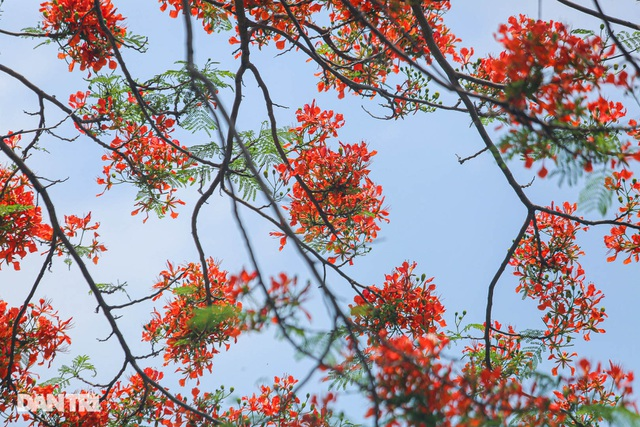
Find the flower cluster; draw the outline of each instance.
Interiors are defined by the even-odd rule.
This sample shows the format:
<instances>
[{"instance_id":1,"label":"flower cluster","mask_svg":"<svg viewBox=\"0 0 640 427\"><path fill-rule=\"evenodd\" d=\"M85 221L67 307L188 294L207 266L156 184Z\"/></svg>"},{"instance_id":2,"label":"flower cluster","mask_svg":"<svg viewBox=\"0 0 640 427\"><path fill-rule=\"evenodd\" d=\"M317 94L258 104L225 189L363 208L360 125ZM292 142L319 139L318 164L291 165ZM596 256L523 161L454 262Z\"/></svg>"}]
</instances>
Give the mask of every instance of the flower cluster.
<instances>
[{"instance_id":1,"label":"flower cluster","mask_svg":"<svg viewBox=\"0 0 640 427\"><path fill-rule=\"evenodd\" d=\"M198 378L202 376L204 368L211 372L214 355L220 352L219 348L223 346L228 350L231 342L235 341L245 327L240 316L243 304L237 298L243 290L227 277L227 272L220 270L218 265L210 258L207 263L207 273L211 295L207 296L201 265L193 263L176 267L169 263L168 268L160 274L161 278L154 286L158 291L154 299L158 299L166 290L171 289L172 299L167 301L163 314L154 309L152 320L144 327L143 340L156 343L162 341L166 344L164 351L165 366L170 362L179 362L182 366L176 369L189 378ZM207 305L208 300L212 301L212 305Z\"/></svg>"},{"instance_id":2,"label":"flower cluster","mask_svg":"<svg viewBox=\"0 0 640 427\"><path fill-rule=\"evenodd\" d=\"M107 250L105 246L98 241L99 234L96 230L100 227L100 223L96 222L91 225L91 211L87 215L80 217L73 215L65 215L64 220L66 224L62 227L62 231L69 239L78 237L78 243L74 244L74 248L79 254L91 259L94 264L98 264L99 254ZM91 243L87 245L82 244L86 232L92 232ZM58 245L57 249L58 255L68 254L68 250L63 245Z\"/></svg>"},{"instance_id":3,"label":"flower cluster","mask_svg":"<svg viewBox=\"0 0 640 427\"><path fill-rule=\"evenodd\" d=\"M369 176L369 161L377 153L368 149L365 143L355 144L341 144L337 152L327 146L326 141L329 137L337 135L337 130L344 122L342 116L331 111L323 111L313 103L298 111L299 126L291 130L295 137L296 145L291 148L291 153L296 155L288 163L278 165L277 169L286 184L293 180L292 188L288 195L292 201L285 208L289 210L291 224L296 232L302 235L305 242L320 251L336 254L328 260L333 263L338 257L349 260L366 250L366 244L374 240L380 228L378 223L386 220L388 213L383 207L382 187L373 183ZM284 233L271 233L281 237L281 249L286 241Z\"/></svg>"},{"instance_id":4,"label":"flower cluster","mask_svg":"<svg viewBox=\"0 0 640 427\"><path fill-rule=\"evenodd\" d=\"M574 407L581 405L587 406L592 405L614 406L623 403L631 403L622 401L631 395L634 376L629 372L624 372L621 367L610 361L609 368L603 368L599 362L595 367L587 359L581 359L577 364L578 375L570 379L562 389L554 392L557 399L556 405L563 410L567 411ZM590 424L593 420L589 414L584 414L578 421L586 425Z\"/></svg>"},{"instance_id":5,"label":"flower cluster","mask_svg":"<svg viewBox=\"0 0 640 427\"><path fill-rule=\"evenodd\" d=\"M281 377L275 376L273 386L260 385L260 393L242 397L238 408L231 407L221 416L232 424L244 426L258 425L271 426L296 427L328 427L332 412L328 407L328 403L335 399L334 395L330 394L319 402L317 396L307 396L307 401L303 402L294 392L294 386L299 381L290 375Z\"/></svg>"},{"instance_id":6,"label":"flower cluster","mask_svg":"<svg viewBox=\"0 0 640 427\"><path fill-rule=\"evenodd\" d=\"M96 72L106 65L113 70L118 66L113 57L113 50L112 37L116 46L120 46L126 34L126 30L122 23L124 19L122 15L117 12L110 0L99 0L100 7L98 12L95 8L93 0L52 0L41 3L40 11L44 17L42 26L49 36L58 40L66 39L66 43L61 45L63 50L59 55L60 59L70 58L69 71L73 70L75 63L79 64L81 70L90 69Z\"/></svg>"},{"instance_id":7,"label":"flower cluster","mask_svg":"<svg viewBox=\"0 0 640 427\"><path fill-rule=\"evenodd\" d=\"M125 119L116 112L114 106L115 100L110 97L97 99L96 104L88 105L89 92L77 92L69 97L69 105L82 115L82 120L100 122L87 129L96 132L111 130L116 132L110 144L110 150L102 156L102 160L108 163L103 169L103 177L97 178L97 183L104 186L105 191L110 189L115 184L126 182L133 183L139 186L141 190L132 216L142 212L147 214L145 222L150 211L155 211L160 217L169 213L173 219L178 216L177 207L185 203L176 196L178 186L195 180L187 171L197 165L188 155L185 147L181 146L179 141L170 137L175 129L175 120L163 114L153 116L153 126L141 124L134 120ZM135 109L136 98L130 93L124 102Z\"/></svg>"},{"instance_id":8,"label":"flower cluster","mask_svg":"<svg viewBox=\"0 0 640 427\"><path fill-rule=\"evenodd\" d=\"M515 425L540 426L563 426L565 415L560 411L551 411L552 403L550 398L534 394L535 384L526 387L497 366L492 369L468 363L460 373L456 373L453 363L446 361L443 353L448 343L447 338L431 334L412 340L405 336L391 338L371 348L371 359L376 370L377 397L381 400L381 417L387 426L419 426L426 425L419 420L429 420L431 425L444 426L476 426L497 423L506 425L526 414L531 414L525 423ZM372 407L367 415L374 416L376 411Z\"/></svg>"},{"instance_id":9,"label":"flower cluster","mask_svg":"<svg viewBox=\"0 0 640 427\"><path fill-rule=\"evenodd\" d=\"M508 24L502 25L499 29L497 39L505 47L498 57L491 56L482 60L478 72L480 76L493 82L507 85L502 95L504 101L521 111L536 115L552 117L562 122L579 125L583 119L580 111L586 109L591 113L591 117L603 124L616 121L626 113L620 103L607 102L602 96L591 102L587 102L587 95L595 91L599 94L599 86L606 82L628 86L627 75L621 73L617 78L612 74L607 74L607 67L602 63L614 53L613 48L607 47L602 39L595 35L584 38L572 33L564 24L558 22L534 20L521 15L509 18Z\"/></svg>"},{"instance_id":10,"label":"flower cluster","mask_svg":"<svg viewBox=\"0 0 640 427\"><path fill-rule=\"evenodd\" d=\"M257 277L256 273L250 274L243 272L238 276L231 276L231 282L241 287L243 296L249 303L243 308L246 319L247 327L251 330L258 331L271 324L280 324L285 327L293 324L300 325L299 317L301 313L307 321L311 321L311 315L303 305L307 298L310 287L310 282L303 287L299 287L297 277L290 277L284 273L270 278L270 285L266 290L267 298L257 298L254 291L255 287L249 286L250 282Z\"/></svg>"},{"instance_id":11,"label":"flower cluster","mask_svg":"<svg viewBox=\"0 0 640 427\"><path fill-rule=\"evenodd\" d=\"M392 108L396 117L423 108L421 101L427 103L436 102L438 95L430 95L426 85L427 81L420 76L407 74L401 77L398 82L390 82L388 77L404 73L403 66L410 61L425 61L430 64L433 59L422 30L416 23L416 14L410 3L395 0L375 2L367 1L352 1L346 4L323 0L285 4L271 1L243 1L243 16L256 24L252 26L249 43L261 47L272 44L281 51L291 45L306 46L304 37L317 38L314 48L317 59L332 68L317 74L319 91L335 90L341 99L349 89L358 94L373 96L376 90L390 91L394 96ZM457 45L460 40L444 23L443 16L452 7L449 1L422 0L418 4L419 14L425 18L431 30L434 43L443 54L457 62L468 60L470 49L458 52ZM191 3L191 15L198 17L208 32L223 28L229 28L228 18L241 14L233 1L223 1L212 4L198 0ZM177 17L182 8L180 0L161 0L161 9L166 10L171 5L170 16ZM239 35L230 36L229 43L233 45L241 43Z\"/></svg>"},{"instance_id":12,"label":"flower cluster","mask_svg":"<svg viewBox=\"0 0 640 427\"><path fill-rule=\"evenodd\" d=\"M557 365L570 366L570 356L560 350L570 345L571 334L582 332L585 340L589 340L591 332L600 333L605 331L599 326L607 316L604 309L600 304L605 295L592 284L585 284L585 273L578 260L584 253L575 242L577 232L586 229L579 223L552 213L540 212L530 224L510 262L520 282L516 290L525 296L537 301L539 310L544 312L543 321L546 327L545 341L550 353L550 357ZM550 206L552 210L569 215L575 212L577 206L565 202L562 208Z\"/></svg>"},{"instance_id":13,"label":"flower cluster","mask_svg":"<svg viewBox=\"0 0 640 427\"><path fill-rule=\"evenodd\" d=\"M477 69L477 76L500 86L476 88L497 98L497 110L492 113L508 114L509 122L514 125L499 147L509 156L519 155L524 158L526 167L530 167L535 160L548 158L558 161L558 151L562 151L590 173L595 163L606 163L613 154L623 152L623 145L613 136L617 132L606 130L625 116L626 110L622 103L607 100L604 88L608 85L627 90L631 87L631 77L623 70L615 71L605 61L614 55L615 45L608 47L603 39L595 35L583 37L570 31L563 23L537 20L522 15L509 18L508 23L499 28L497 39L504 47L498 57L490 56L481 60ZM564 130L558 131L551 137L543 132L535 132L540 123L558 126ZM547 170L543 165L538 174L542 177L547 176ZM573 143L578 138L581 144Z\"/></svg>"},{"instance_id":14,"label":"flower cluster","mask_svg":"<svg viewBox=\"0 0 640 427\"><path fill-rule=\"evenodd\" d=\"M36 365L51 364L57 353L65 350L65 346L71 343L67 331L70 327L71 319L62 320L49 302L41 299L36 303L29 303L25 310L21 307L9 307L6 301L0 300L0 322L3 326L0 330L0 377L2 381L0 388L0 413L8 413L10 419L17 419L17 414L10 415L10 408L15 406L15 390L24 391L31 390L36 384L37 375L32 371Z\"/></svg>"},{"instance_id":15,"label":"flower cluster","mask_svg":"<svg viewBox=\"0 0 640 427\"><path fill-rule=\"evenodd\" d=\"M111 146L114 150L104 155L101 159L110 163L103 169L104 179L98 179L98 184L104 184L107 189L111 187L114 182L122 182L142 180L151 190L155 197L160 198L160 206L156 209L161 216L169 212L173 218L177 217L176 207L185 203L176 197L176 186L173 181L177 173L171 173L175 170L181 171L192 167L194 163L186 154L157 135L156 131L145 125L140 126L130 123L119 129L119 134L111 141ZM173 130L174 120L159 115L156 119L156 125L165 137ZM131 213L134 215L140 212L147 212L154 209L154 205L158 201L150 197L137 203L138 207ZM175 144L179 145L179 141L171 140ZM119 178L114 180L114 175Z\"/></svg>"},{"instance_id":16,"label":"flower cluster","mask_svg":"<svg viewBox=\"0 0 640 427\"><path fill-rule=\"evenodd\" d=\"M445 310L438 297L433 294L436 285L432 283L433 278L428 279L418 278L412 273L418 264L405 262L401 266L396 268L392 274L386 275L382 290L375 286L368 287L359 295L354 298L355 305L350 306L355 324L371 335L377 336L384 330L386 335L403 335L416 339L425 335L441 333L439 328L445 327L446 323L442 316Z\"/></svg>"},{"instance_id":17,"label":"flower cluster","mask_svg":"<svg viewBox=\"0 0 640 427\"><path fill-rule=\"evenodd\" d=\"M483 366L482 361L472 356L462 372L456 374L454 362L446 361L442 354L449 344L449 340L441 328L447 325L443 319L444 307L433 293L435 289L432 279L418 278L413 273L417 263L405 262L391 274L386 276L382 290L372 285L354 299L355 305L351 306L353 322L367 338L367 345L358 356L355 352L333 370L342 371L361 365L356 361L364 355L372 366L375 374L376 394L381 403L379 416L390 426L402 425L401 420L409 425L421 425L418 420L430 419L436 425L480 425L488 420L507 419L523 411L533 403L518 382L513 380L502 364L489 369ZM534 403L544 408L550 401L544 399ZM513 404L506 410L502 405L507 399ZM372 407L366 415L371 416L377 415ZM497 343L512 341L503 337ZM506 346L501 351L508 353Z\"/></svg>"},{"instance_id":18,"label":"flower cluster","mask_svg":"<svg viewBox=\"0 0 640 427\"><path fill-rule=\"evenodd\" d=\"M640 184L629 169L623 169L614 173L605 179L605 187L609 190L615 192L618 196L618 200L622 205L619 209L618 218L636 226L640 226ZM633 229L624 224L612 226L609 235L604 237L605 246L614 252L606 261L613 262L621 252L628 255L623 262L628 265L632 260L638 262L640 258L640 231Z\"/></svg>"},{"instance_id":19,"label":"flower cluster","mask_svg":"<svg viewBox=\"0 0 640 427\"><path fill-rule=\"evenodd\" d=\"M190 15L201 21L205 31L211 33L217 30L228 28L228 17L229 13L223 8L214 5L208 1L198 0L191 1ZM160 10L164 12L171 6L169 13L170 17L177 18L179 13L183 10L183 4L182 0L160 0L161 5Z\"/></svg>"},{"instance_id":20,"label":"flower cluster","mask_svg":"<svg viewBox=\"0 0 640 427\"><path fill-rule=\"evenodd\" d=\"M11 264L16 271L20 269L20 260L30 253L36 252L38 244L50 242L53 236L53 230L51 226L43 222L41 207L36 205L36 197L27 178L15 170L6 169L0 165L0 268L5 264ZM99 223L90 225L91 213L82 218L74 215L64 216L65 225L60 229L68 238L76 238L80 233L79 242L74 246L78 253L91 259L96 264L100 253L106 251L106 247L97 241ZM93 238L90 245L82 245L82 239L86 231L93 231ZM19 140L19 135L15 135L5 141L12 148L16 148ZM67 248L58 242L55 252L60 256L68 253Z\"/></svg>"},{"instance_id":21,"label":"flower cluster","mask_svg":"<svg viewBox=\"0 0 640 427\"><path fill-rule=\"evenodd\" d=\"M368 87L379 88L387 86L394 87L386 82L389 76L400 73L403 65L410 61L423 61L430 63L434 60L422 29L417 23L417 19L411 3L399 1L372 2L359 0L350 2L350 7L343 7L332 2L328 2L330 20L335 31L318 44L317 50L323 54L323 59L340 71L340 73L321 72L317 75L322 78L318 85L320 92L335 88L340 98L344 97L345 90L349 88L356 93L370 94ZM451 8L450 1L421 0L413 3L419 5L420 13L426 20L432 33L433 40L441 53L457 62L463 62L455 47L461 40L444 24L443 15ZM396 86L397 102L395 114L402 114L419 106L406 102L401 98L420 98L426 95L421 85L427 83L416 76L407 75L406 80Z\"/></svg>"},{"instance_id":22,"label":"flower cluster","mask_svg":"<svg viewBox=\"0 0 640 427\"><path fill-rule=\"evenodd\" d=\"M505 375L520 376L525 376L529 373L533 372L536 366L535 357L531 347L527 348L522 346L522 335L518 334L513 325L507 325L503 326L499 321L494 321L489 330L490 347L489 356L491 362L492 368L499 368ZM485 341L473 341L462 350L467 363L464 370L469 371L474 369L478 372L484 369L487 351Z\"/></svg>"},{"instance_id":23,"label":"flower cluster","mask_svg":"<svg viewBox=\"0 0 640 427\"><path fill-rule=\"evenodd\" d=\"M35 202L35 196L28 180L16 171L8 169L0 165L0 269L5 264L11 264L15 270L20 270L20 263L18 259L24 258L28 253L37 251L37 243L50 240L52 235L52 228L43 221L41 209ZM21 138L20 134L9 133L9 137L3 138L2 142L12 149L16 149Z\"/></svg>"},{"instance_id":24,"label":"flower cluster","mask_svg":"<svg viewBox=\"0 0 640 427\"><path fill-rule=\"evenodd\" d=\"M30 184L25 177L15 172L0 166L0 269L3 264L11 264L16 271L20 269L20 259L24 258L28 253L37 251L37 243L49 241L52 235L52 229L48 224L44 223L40 207L36 206L35 197Z\"/></svg>"},{"instance_id":25,"label":"flower cluster","mask_svg":"<svg viewBox=\"0 0 640 427\"><path fill-rule=\"evenodd\" d=\"M214 358L222 349L228 350L241 333L249 330L258 331L272 323L279 323L283 326L293 323L297 324L297 316L302 312L309 321L310 315L302 305L310 286L298 289L296 279L283 274L271 278L266 298L258 298L255 294L254 282L258 274L244 271L237 275L229 275L210 257L206 265L207 278L206 282L200 263L192 263L176 266L168 262L168 269L160 273L160 279L154 286L154 301L170 290L171 298L165 302L162 313L154 308L151 319L144 327L143 340L154 344L163 342L164 364L174 363L180 365L176 370L184 375L180 382L183 386L187 378L199 380L205 369L211 372ZM207 296L207 280L210 294Z\"/></svg>"}]
</instances>

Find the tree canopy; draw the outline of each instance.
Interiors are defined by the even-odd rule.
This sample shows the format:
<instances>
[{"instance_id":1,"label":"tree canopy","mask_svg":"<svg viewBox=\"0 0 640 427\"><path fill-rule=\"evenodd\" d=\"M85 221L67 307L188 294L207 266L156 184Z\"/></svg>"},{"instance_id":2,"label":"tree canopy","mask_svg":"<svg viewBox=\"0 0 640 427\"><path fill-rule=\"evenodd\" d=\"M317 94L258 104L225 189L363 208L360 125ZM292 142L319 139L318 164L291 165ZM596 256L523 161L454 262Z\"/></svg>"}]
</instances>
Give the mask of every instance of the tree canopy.
<instances>
[{"instance_id":1,"label":"tree canopy","mask_svg":"<svg viewBox=\"0 0 640 427\"><path fill-rule=\"evenodd\" d=\"M597 0L585 5L567 0L529 2L490 33L474 23L465 3L440 0L161 0L143 6L156 10L125 16L132 6L116 0L54 0L16 5L0 0L0 38L21 48L0 57L0 84L22 95L0 101L5 117L0 123L0 272L5 275L0 303L0 410L4 422L38 426L354 426L592 426L640 422L631 373L611 347L608 361L589 357L587 341L604 333L610 314L628 307L607 306L602 286L591 281L585 246L599 246L604 258L633 288L640 258L640 185L636 177L640 155L640 12L636 1L615 8ZM262 343L276 336L285 350L305 361L302 369L282 372L251 392L219 384L218 359L240 353L242 339L258 358L282 358ZM487 195L504 194L512 205L491 210L472 204L475 196L449 182L444 169L429 173L430 156L443 149L452 157L460 149L455 168L487 167L473 178ZM422 251L441 252L455 270L466 270L474 283L443 282L424 261ZM411 121L419 124L406 144L383 145L365 129L391 129ZM515 227L493 239L467 232L487 227L480 212L513 217ZM428 202L416 221L395 225L392 201L408 205ZM81 277L79 304L64 306L66 266ZM434 238L386 246L383 239L394 229L417 237L428 227ZM469 309L449 306L446 293L478 293L483 295ZM465 247L474 241L494 258L488 270L479 268ZM133 247L162 256L163 266L153 270ZM375 261L384 273L372 280L366 260L380 252ZM16 11L30 9L33 21L18 29ZM546 19L546 7L562 9L568 21ZM132 215L136 230L154 227L141 243L133 241ZM447 131L435 140L424 139L440 120ZM73 396L98 396L97 406L88 409ZM462 144L450 142L464 125L470 127ZM422 169L409 177L401 174L412 161ZM428 210L441 211L445 224L434 224ZM452 219L456 210L467 217L468 228ZM465 14L467 41L456 29ZM126 196L127 208L113 201L113 193ZM108 367L93 362L108 352ZM74 323L91 334L73 335ZM130 258L132 269L112 261ZM190 240L187 253L177 242ZM81 198L87 189L99 198ZM37 48L33 57L21 49ZM633 340L628 330L619 340Z\"/></svg>"}]
</instances>

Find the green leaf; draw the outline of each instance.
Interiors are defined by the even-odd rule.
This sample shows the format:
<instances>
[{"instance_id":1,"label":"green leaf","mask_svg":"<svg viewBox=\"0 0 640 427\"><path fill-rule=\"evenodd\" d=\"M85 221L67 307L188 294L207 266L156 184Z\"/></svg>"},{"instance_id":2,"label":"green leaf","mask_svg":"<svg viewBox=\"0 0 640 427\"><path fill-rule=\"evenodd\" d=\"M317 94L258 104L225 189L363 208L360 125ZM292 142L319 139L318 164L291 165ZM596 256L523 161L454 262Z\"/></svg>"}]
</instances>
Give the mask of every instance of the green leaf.
<instances>
[{"instance_id":1,"label":"green leaf","mask_svg":"<svg viewBox=\"0 0 640 427\"><path fill-rule=\"evenodd\" d=\"M177 287L172 290L174 294L179 296L190 295L196 292L197 290L195 287L191 286L184 286L180 287Z\"/></svg>"},{"instance_id":2,"label":"green leaf","mask_svg":"<svg viewBox=\"0 0 640 427\"><path fill-rule=\"evenodd\" d=\"M595 35L595 32L591 30L583 29L575 29L571 31L572 34L581 35L591 36Z\"/></svg>"},{"instance_id":3,"label":"green leaf","mask_svg":"<svg viewBox=\"0 0 640 427\"><path fill-rule=\"evenodd\" d=\"M606 188L604 184L607 175L606 170L603 169L599 171L592 173L579 195L578 204L582 210L588 212L596 210L602 215L604 216L611 205L613 200L613 193Z\"/></svg>"},{"instance_id":4,"label":"green leaf","mask_svg":"<svg viewBox=\"0 0 640 427\"><path fill-rule=\"evenodd\" d=\"M209 112L203 109L193 109L186 112L186 116L181 120L180 125L185 129L195 133L199 131L204 131L209 136L211 136L212 132L217 129L215 120L210 116Z\"/></svg>"},{"instance_id":5,"label":"green leaf","mask_svg":"<svg viewBox=\"0 0 640 427\"><path fill-rule=\"evenodd\" d=\"M0 216L8 215L14 213L26 211L34 208L34 206L30 205L14 204L10 204L12 205L0 205Z\"/></svg>"},{"instance_id":6,"label":"green leaf","mask_svg":"<svg viewBox=\"0 0 640 427\"><path fill-rule=\"evenodd\" d=\"M623 43L630 52L629 53L640 49L640 31L635 31L632 33L622 30L624 31L619 31L616 35L619 41Z\"/></svg>"},{"instance_id":7,"label":"green leaf","mask_svg":"<svg viewBox=\"0 0 640 427\"><path fill-rule=\"evenodd\" d=\"M240 309L234 305L225 304L223 305L213 305L205 307L198 307L194 309L192 318L187 322L190 329L200 332L213 332L221 323L226 322L232 319L237 319L240 312Z\"/></svg>"},{"instance_id":8,"label":"green leaf","mask_svg":"<svg viewBox=\"0 0 640 427\"><path fill-rule=\"evenodd\" d=\"M372 312L372 307L368 306L352 306L350 314L353 316L365 317L370 313Z\"/></svg>"},{"instance_id":9,"label":"green leaf","mask_svg":"<svg viewBox=\"0 0 640 427\"><path fill-rule=\"evenodd\" d=\"M282 161L277 149L272 130L265 121L259 132L249 131L240 132L240 136L252 162L258 171L258 176L266 174L266 182L271 188L271 194L278 200L282 199L278 191L282 185L280 181L269 176L269 170ZM237 185L238 192L242 193L242 199L254 201L261 189L258 178L251 173L247 160L240 146L234 144L232 154L232 160L229 166L229 179ZM206 144L194 146L190 148L196 156L206 158L221 158L224 154L222 148L214 142ZM287 128L276 129L276 134L280 144L283 145L291 141L291 135Z\"/></svg>"},{"instance_id":10,"label":"green leaf","mask_svg":"<svg viewBox=\"0 0 640 427\"><path fill-rule=\"evenodd\" d=\"M89 362L90 358L86 355L79 355L73 359L71 366L64 365L58 369L59 376L50 379L40 384L43 385L58 385L62 388L69 387L71 379L81 378L81 374L89 371L94 378L97 374L95 366Z\"/></svg>"},{"instance_id":11,"label":"green leaf","mask_svg":"<svg viewBox=\"0 0 640 427\"><path fill-rule=\"evenodd\" d=\"M621 406L586 405L580 407L577 412L580 415L587 415L596 418L602 418L608 422L613 426L617 426L640 427L640 414L639 414Z\"/></svg>"}]
</instances>

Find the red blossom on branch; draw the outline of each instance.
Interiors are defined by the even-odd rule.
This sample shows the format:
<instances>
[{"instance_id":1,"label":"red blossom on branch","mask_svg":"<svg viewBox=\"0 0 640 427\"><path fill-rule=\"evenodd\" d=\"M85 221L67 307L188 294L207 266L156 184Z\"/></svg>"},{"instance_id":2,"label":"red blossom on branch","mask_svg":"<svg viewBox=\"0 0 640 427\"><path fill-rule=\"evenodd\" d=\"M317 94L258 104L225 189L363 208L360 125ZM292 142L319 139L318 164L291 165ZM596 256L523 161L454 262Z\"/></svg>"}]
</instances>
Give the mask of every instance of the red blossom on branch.
<instances>
[{"instance_id":1,"label":"red blossom on branch","mask_svg":"<svg viewBox=\"0 0 640 427\"><path fill-rule=\"evenodd\" d=\"M41 299L36 303L29 303L25 310L21 307L9 307L5 301L0 300L0 357L0 378L3 384L11 384L11 387L1 387L0 392L0 412L8 414L9 420L16 420L18 415L12 412L15 407L16 393L30 393L38 380L38 375L34 373L34 368L39 365L45 365L50 366L57 353L65 350L71 342L67 332L71 325L71 319L62 320L49 302Z\"/></svg>"},{"instance_id":2,"label":"red blossom on branch","mask_svg":"<svg viewBox=\"0 0 640 427\"><path fill-rule=\"evenodd\" d=\"M40 11L43 15L42 28L51 36L59 40L67 40L64 44L60 43L62 51L58 56L62 59L70 57L69 71L71 71L76 63L80 64L80 69L84 70L88 68L96 72L106 65L111 69L115 69L117 64L113 57L113 49L110 40L110 36L116 40L117 47L121 45L127 30L121 23L124 19L122 15L117 12L110 0L100 0L100 15L110 35L106 33L100 23L100 19L94 7L94 0L53 0L44 2L40 5Z\"/></svg>"},{"instance_id":3,"label":"red blossom on branch","mask_svg":"<svg viewBox=\"0 0 640 427\"><path fill-rule=\"evenodd\" d=\"M170 289L173 297L165 303L164 314L154 310L151 321L144 327L143 341L164 342L164 365L174 362L182 365L175 370L183 373L186 378L200 378L205 368L211 372L214 355L220 352L219 348L224 347L227 351L245 327L239 316L243 304L236 299L242 291L227 276L227 272L221 270L212 258L207 261L208 278L211 288L212 306L208 306L202 270L200 264L189 264L175 268L172 264L168 263L168 269L160 273L161 279L153 287L163 291ZM154 299L160 298L161 292Z\"/></svg>"},{"instance_id":4,"label":"red blossom on branch","mask_svg":"<svg viewBox=\"0 0 640 427\"><path fill-rule=\"evenodd\" d=\"M387 221L388 213L383 207L382 187L373 183L369 176L369 161L377 152L369 151L365 143L355 144L340 143L339 151L334 151L325 144L328 137L337 136L337 130L344 122L342 115L322 110L313 103L298 111L298 120L301 124L292 131L297 142L289 151L296 156L290 159L288 164L279 164L277 169L285 183L293 182L289 195L291 202L285 207L290 213L290 224L296 232L302 235L305 242L320 250L336 254L328 260L333 263L338 258L349 260L366 250L366 245L375 239L380 228L378 222ZM287 240L281 238L281 248ZM282 233L271 233L283 237Z\"/></svg>"},{"instance_id":5,"label":"red blossom on branch","mask_svg":"<svg viewBox=\"0 0 640 427\"><path fill-rule=\"evenodd\" d=\"M606 178L605 182L605 186L608 190L613 191L618 195L618 199L621 205L618 211L618 218L640 227L640 186L632 171L624 168L619 171L613 172L612 176ZM610 262L614 261L620 253L624 253L628 255L622 263L628 264L633 260L638 263L640 256L640 233L638 230L629 228L626 224L611 227L610 234L604 237L604 244L614 253L606 260Z\"/></svg>"},{"instance_id":6,"label":"red blossom on branch","mask_svg":"<svg viewBox=\"0 0 640 427\"><path fill-rule=\"evenodd\" d=\"M443 316L445 309L438 298L434 293L436 286L432 282L433 278L427 279L417 277L413 272L418 264L405 262L401 266L396 268L393 273L385 276L385 281L381 289L375 286L370 286L362 291L362 296L358 295L354 299L355 304L350 306L355 324L371 335L376 336L384 330L388 335L406 335L414 339L431 334L442 334L441 328L447 326Z\"/></svg>"},{"instance_id":7,"label":"red blossom on branch","mask_svg":"<svg viewBox=\"0 0 640 427\"><path fill-rule=\"evenodd\" d=\"M629 110L611 94L635 94L638 76L611 63L619 58L639 70L634 51L626 52L627 39L617 40L605 14L602 34L575 32L563 23L513 16L497 30L501 53L474 60L474 49L465 47L444 21L451 1L373 1L159 0L160 9L176 19L182 12L202 22L205 32L234 31L229 39L241 59L232 114L217 114L225 72L195 72L193 62L142 83L129 73L91 80L101 91L78 91L69 97L69 107L60 107L82 135L88 136L106 150L98 183L105 191L117 184L134 184L139 191L133 215L152 212L177 218L177 188L199 181L203 205L217 188L223 194L240 181L263 191L265 181L253 171L258 170L276 190L288 186L287 191L258 193L268 201L263 207L237 196L233 201L279 225L280 250L294 234L266 208L284 201L292 230L307 253L326 258L324 276L309 262L317 283L284 272L264 279L252 250L255 271L230 275L203 252L196 229L198 209L192 219L193 234L203 262L166 266L147 297L113 306L101 299L108 294L83 272L119 342L126 354L122 370L102 391L99 413L58 412L22 416L33 425L152 425L327 426L343 423L330 409L337 394L301 397L297 378L286 373L230 405L224 403L234 390L202 391L198 388L219 352L229 350L240 335L275 324L289 342L339 385L358 389L371 401L366 416L386 426L480 426L484 425L575 426L598 424L605 413L592 408L620 406L638 411L631 399L633 375L610 361L607 367L587 361L570 348L573 336L604 332L603 292L587 281L576 236L594 222L577 217L575 203L543 208L531 202L504 160L519 156L527 169L539 160L538 178L564 173L590 173L600 167L607 173L605 190L618 196L620 206L604 241L614 260L623 253L625 264L640 260L640 187L628 163L640 159L636 120L620 125ZM445 310L432 279L415 274L416 262L405 262L384 277L382 285L362 286L345 272L354 257L368 252L388 216L381 187L371 180L371 160L377 153L364 143L333 143L345 121L343 115L309 103L295 113L298 123L281 139L267 87L247 51L271 46L280 51L297 50L319 65L317 90L383 98L392 118L441 108L468 113L484 144L527 209L527 220L491 284L485 324L475 322L460 329L463 317L456 314L456 331L446 331ZM26 165L28 154L43 135L56 135L41 106L39 127L1 138L5 154L16 153L21 134L33 133L33 141L9 167L0 167L0 265L11 264L17 271L23 258L49 241L54 253L88 257L95 263L104 250L91 215L65 215L58 231L43 222L39 196L54 215L46 188ZM44 299L19 308L0 302L0 410L15 422L15 392L66 394L61 381L37 385L36 365L49 364L70 340L67 332L71 320L63 321ZM90 72L117 68L116 51L141 45L127 31L111 0L52 0L41 3L42 26L31 35L59 43L59 58ZM491 319L493 289L508 262L519 282L515 290L536 303L544 329L522 331ZM256 141L236 127L245 73L252 73L263 91L270 121ZM164 298L162 307L155 307L141 334L152 350L144 356L131 356L112 311ZM306 328L312 317L304 306L314 283L329 303L330 331ZM194 378L196 383L185 396L162 385L163 371L139 365L157 354L180 374L179 388ZM188 148L174 137L181 129L207 132L228 130L227 140ZM335 271L357 292L348 312L329 284ZM428 90L433 81L449 92L455 102L447 106ZM552 362L551 377L535 372L544 351ZM495 120L507 129L495 140L484 124ZM41 104L56 100L37 88ZM225 151L222 163L209 160ZM452 355L462 341L458 359Z\"/></svg>"},{"instance_id":8,"label":"red blossom on branch","mask_svg":"<svg viewBox=\"0 0 640 427\"><path fill-rule=\"evenodd\" d=\"M16 271L20 269L20 259L24 258L28 253L36 252L38 243L49 241L52 236L52 230L50 226L43 222L41 208L37 206L35 196L27 179L18 173L0 167L0 269L3 264L11 264Z\"/></svg>"},{"instance_id":9,"label":"red blossom on branch","mask_svg":"<svg viewBox=\"0 0 640 427\"><path fill-rule=\"evenodd\" d=\"M592 284L585 284L585 273L578 260L584 253L575 242L577 232L588 229L578 222L547 212L539 212L529 226L510 262L520 282L515 290L537 302L539 310L544 312L543 321L546 328L544 339L550 353L549 358L556 362L555 374L558 365L568 366L569 359L561 349L569 345L571 335L582 332L585 340L589 340L591 332L600 333L605 331L599 326L607 316L604 309L600 304L605 295ZM575 212L577 206L566 203L561 207L550 206L552 210L570 215Z\"/></svg>"}]
</instances>

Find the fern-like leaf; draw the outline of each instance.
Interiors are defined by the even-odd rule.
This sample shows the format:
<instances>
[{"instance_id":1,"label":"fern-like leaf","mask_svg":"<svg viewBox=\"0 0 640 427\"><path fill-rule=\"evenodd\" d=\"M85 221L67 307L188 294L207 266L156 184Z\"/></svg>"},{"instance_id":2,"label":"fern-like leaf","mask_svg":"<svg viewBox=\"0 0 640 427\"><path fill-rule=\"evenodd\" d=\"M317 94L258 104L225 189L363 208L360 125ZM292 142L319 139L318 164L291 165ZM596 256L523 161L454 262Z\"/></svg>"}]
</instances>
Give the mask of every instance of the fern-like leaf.
<instances>
[{"instance_id":1,"label":"fern-like leaf","mask_svg":"<svg viewBox=\"0 0 640 427\"><path fill-rule=\"evenodd\" d=\"M605 188L604 183L606 176L606 171L603 169L592 174L587 181L584 188L580 193L578 203L582 210L588 212L596 210L602 215L604 216L612 203L613 197L613 193Z\"/></svg>"}]
</instances>

